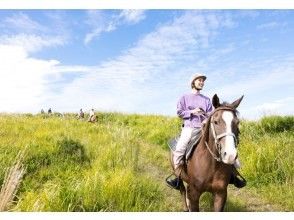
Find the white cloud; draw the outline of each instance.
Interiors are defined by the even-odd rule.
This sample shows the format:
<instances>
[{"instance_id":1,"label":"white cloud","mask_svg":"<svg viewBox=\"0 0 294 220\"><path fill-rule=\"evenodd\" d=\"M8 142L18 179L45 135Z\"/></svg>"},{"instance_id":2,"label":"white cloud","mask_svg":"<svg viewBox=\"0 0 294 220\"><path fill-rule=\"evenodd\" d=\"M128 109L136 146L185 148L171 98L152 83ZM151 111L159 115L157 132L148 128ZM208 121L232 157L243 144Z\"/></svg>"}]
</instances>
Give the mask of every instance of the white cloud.
<instances>
[{"instance_id":1,"label":"white cloud","mask_svg":"<svg viewBox=\"0 0 294 220\"><path fill-rule=\"evenodd\" d=\"M0 26L2 29L0 33L0 44L14 46L18 46L23 47L26 51L30 53L39 51L44 48L52 47L61 46L66 44L68 40L68 34L65 27L66 26L61 20L60 16L50 14L50 20L49 25L42 24L34 20L26 14L22 12L19 12L7 17L6 17L1 21Z\"/></svg>"},{"instance_id":2,"label":"white cloud","mask_svg":"<svg viewBox=\"0 0 294 220\"><path fill-rule=\"evenodd\" d=\"M1 26L10 30L19 31L17 32L21 31L27 33L29 33L39 31L43 32L48 31L48 27L47 29L46 27L31 19L27 14L20 12L15 14L14 14L10 17L6 17L0 25Z\"/></svg>"},{"instance_id":3,"label":"white cloud","mask_svg":"<svg viewBox=\"0 0 294 220\"><path fill-rule=\"evenodd\" d=\"M84 39L84 43L87 44L91 42L94 38L98 38L102 32L110 32L114 31L120 26L125 24L129 25L133 25L139 22L144 19L145 19L145 10L123 10L117 15L111 15L107 14L102 11L95 10L91 10L87 12L88 19L87 17L86 23L93 29L88 33L87 33Z\"/></svg>"},{"instance_id":4,"label":"white cloud","mask_svg":"<svg viewBox=\"0 0 294 220\"><path fill-rule=\"evenodd\" d=\"M162 88L162 84L178 83L173 80L180 78L179 73L184 74L188 78L186 70L190 67L178 66L179 63L192 62L197 58L198 54L197 50L209 47L210 42L217 34L220 28L230 26L233 22L227 21L228 17L224 17L214 13L204 14L198 11L189 11L183 15L174 19L174 21L158 26L156 30L146 35L132 47L113 60L105 62L98 66L88 69L82 74L69 84L64 86L57 99L52 97L46 102L57 103L64 103L57 108L64 108L63 112L69 109L77 109L83 106L93 107L97 109L108 111L139 112L143 113L155 111L158 113L169 112L173 112L173 110L161 109L155 110L154 103L162 101L173 91L169 91ZM229 49L222 52L225 54L232 50L232 45ZM62 67L66 69L69 67Z\"/></svg>"},{"instance_id":5,"label":"white cloud","mask_svg":"<svg viewBox=\"0 0 294 220\"><path fill-rule=\"evenodd\" d=\"M294 62L294 57L288 57L284 56L286 57L280 57L279 61L278 58L269 60L260 61L255 64L251 63L250 66L247 64L248 68L246 72L243 77L233 83L218 87L217 91L222 93L226 97L232 97L233 91L240 94L257 94L260 92L273 89L280 89L281 86L290 85L294 84L294 79L292 76L294 71L293 60ZM250 74L250 72L254 72L254 74Z\"/></svg>"},{"instance_id":6,"label":"white cloud","mask_svg":"<svg viewBox=\"0 0 294 220\"><path fill-rule=\"evenodd\" d=\"M285 98L280 100L276 100L271 102L267 102L262 104L255 107L257 110L264 111L268 111L279 110L277 109L281 108L286 105L289 104L289 101L294 101L294 97L287 97L289 98Z\"/></svg>"},{"instance_id":7,"label":"white cloud","mask_svg":"<svg viewBox=\"0 0 294 220\"><path fill-rule=\"evenodd\" d=\"M100 33L104 32L102 31L104 30L100 28L96 28L96 29L91 31L91 32L86 34L84 41L85 44L87 44L91 42L95 37L99 37Z\"/></svg>"},{"instance_id":8,"label":"white cloud","mask_svg":"<svg viewBox=\"0 0 294 220\"><path fill-rule=\"evenodd\" d=\"M29 111L33 111L39 108L46 86L46 82L43 78L47 75L50 75L52 67L53 67L59 63L57 61L51 60L46 61L33 58L29 57L27 53L23 48L18 46L14 46L0 45L0 58L1 62L0 69L0 78L1 76L0 86L1 90L0 95L0 102L1 104L0 111L16 112L20 111L24 112Z\"/></svg>"},{"instance_id":9,"label":"white cloud","mask_svg":"<svg viewBox=\"0 0 294 220\"><path fill-rule=\"evenodd\" d=\"M60 46L64 45L66 41L62 36L40 36L32 34L18 34L16 35L4 35L0 36L0 43L4 45L19 46L23 48L28 52L35 52L47 47L51 47Z\"/></svg>"},{"instance_id":10,"label":"white cloud","mask_svg":"<svg viewBox=\"0 0 294 220\"><path fill-rule=\"evenodd\" d=\"M275 100L270 101L272 102L266 102L256 106L252 108L252 111L254 111L258 112L259 116L278 115L293 115L294 113L293 107L294 105L294 97L292 96L290 97L286 97L281 99Z\"/></svg>"},{"instance_id":11,"label":"white cloud","mask_svg":"<svg viewBox=\"0 0 294 220\"><path fill-rule=\"evenodd\" d=\"M122 10L122 11L119 16L119 17L123 18L124 21L131 24L135 24L139 22L144 19L145 19L145 10L137 10L132 9L128 10Z\"/></svg>"},{"instance_id":12,"label":"white cloud","mask_svg":"<svg viewBox=\"0 0 294 220\"><path fill-rule=\"evenodd\" d=\"M235 68L231 70L239 77L233 80L234 77L231 77L227 74L224 75L227 77L223 79L224 73L219 76L213 75L209 75L210 82L208 94L211 98L213 94L217 93L222 100L231 101L238 98L242 95L245 95L239 109L243 117L250 119L257 119L265 113L290 114L294 113L292 109L294 105L293 98L281 98L281 100L276 100L272 98L272 95L282 94L279 96L288 96L290 92L285 92L290 90L291 94L291 88L294 83L293 73L294 69L293 63L294 61L294 55L280 57L276 57L271 59L261 60L256 60L256 63L248 61L241 65L239 64L231 64ZM227 78L232 78L228 81L224 80ZM269 100L266 102L261 100Z\"/></svg>"},{"instance_id":13,"label":"white cloud","mask_svg":"<svg viewBox=\"0 0 294 220\"><path fill-rule=\"evenodd\" d=\"M19 111L24 112L37 112L42 104L42 100L46 95L45 93L48 87L48 78L54 81L60 74L51 70L60 63L55 60L43 60L34 58L30 55L45 48L60 46L64 45L66 42L66 31L57 24L57 22L49 22L51 26L47 26L36 21L26 14L22 12L19 13L15 13L11 16L6 17L1 20L0 27L2 28L0 38L0 58L1 62L0 69L0 75L1 79L0 84L0 102L1 104L0 111L17 112ZM58 32L59 28L63 31Z\"/></svg>"}]
</instances>

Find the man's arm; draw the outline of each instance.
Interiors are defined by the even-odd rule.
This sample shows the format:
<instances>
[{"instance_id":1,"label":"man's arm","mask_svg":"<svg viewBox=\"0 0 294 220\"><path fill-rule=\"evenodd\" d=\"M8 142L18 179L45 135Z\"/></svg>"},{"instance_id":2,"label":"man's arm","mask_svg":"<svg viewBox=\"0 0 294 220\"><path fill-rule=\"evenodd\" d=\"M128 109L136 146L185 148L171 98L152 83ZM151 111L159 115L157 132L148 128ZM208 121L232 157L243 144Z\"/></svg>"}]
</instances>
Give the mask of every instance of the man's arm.
<instances>
[{"instance_id":1,"label":"man's arm","mask_svg":"<svg viewBox=\"0 0 294 220\"><path fill-rule=\"evenodd\" d=\"M177 105L177 114L180 118L184 119L188 119L191 118L191 110L188 109L186 105L184 97L182 97L179 101Z\"/></svg>"}]
</instances>

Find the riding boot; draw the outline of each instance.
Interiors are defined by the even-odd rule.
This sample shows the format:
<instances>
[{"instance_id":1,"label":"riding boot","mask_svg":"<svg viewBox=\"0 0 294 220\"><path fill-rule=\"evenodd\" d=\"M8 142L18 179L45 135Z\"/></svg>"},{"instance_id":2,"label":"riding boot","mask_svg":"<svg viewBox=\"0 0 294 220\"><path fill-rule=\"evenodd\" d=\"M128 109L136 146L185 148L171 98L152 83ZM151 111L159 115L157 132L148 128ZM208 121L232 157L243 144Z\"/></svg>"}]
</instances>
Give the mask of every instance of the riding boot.
<instances>
[{"instance_id":1,"label":"riding boot","mask_svg":"<svg viewBox=\"0 0 294 220\"><path fill-rule=\"evenodd\" d=\"M233 170L231 175L229 184L234 184L235 187L240 188L244 188L242 187L246 186L247 181L244 179L234 166L233 165Z\"/></svg>"},{"instance_id":2,"label":"riding boot","mask_svg":"<svg viewBox=\"0 0 294 220\"><path fill-rule=\"evenodd\" d=\"M170 180L168 179L166 179L166 181L167 185L172 188L178 190L180 190L180 185L182 184L180 184L182 180L178 177L175 178Z\"/></svg>"},{"instance_id":3,"label":"riding boot","mask_svg":"<svg viewBox=\"0 0 294 220\"><path fill-rule=\"evenodd\" d=\"M188 182L188 175L187 175L184 162L181 162L179 166L174 170L174 174L176 177L175 179L169 180L167 177L166 181L168 185L169 186L175 189L179 190L181 185L182 183L183 185L183 179L186 182Z\"/></svg>"}]
</instances>

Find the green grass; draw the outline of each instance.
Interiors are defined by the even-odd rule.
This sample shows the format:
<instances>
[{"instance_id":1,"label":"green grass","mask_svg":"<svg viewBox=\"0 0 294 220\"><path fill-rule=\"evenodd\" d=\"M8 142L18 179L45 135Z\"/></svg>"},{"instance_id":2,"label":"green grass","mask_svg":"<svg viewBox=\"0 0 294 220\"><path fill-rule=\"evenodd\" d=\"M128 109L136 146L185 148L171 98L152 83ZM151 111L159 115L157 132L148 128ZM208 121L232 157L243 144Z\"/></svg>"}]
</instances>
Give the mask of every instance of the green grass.
<instances>
[{"instance_id":1,"label":"green grass","mask_svg":"<svg viewBox=\"0 0 294 220\"><path fill-rule=\"evenodd\" d=\"M27 156L25 160L27 172L20 186L14 205L11 210L16 211L181 211L181 205L179 193L165 186L164 179L171 172L168 148L166 144L167 140L180 132L180 119L173 117L167 117L151 115L128 115L117 113L106 113L98 112L98 123L93 124L76 119L74 114L65 114L65 117L27 114L23 115L0 115L0 183L2 184L5 172L13 162L19 151L27 146ZM243 165L242 172L249 182L245 190L249 190L253 193L274 204L281 204L284 210L290 211L294 210L293 197L293 162L294 158L293 149L293 116L277 117L265 117L257 122L242 121L239 151L241 161ZM229 198L225 211L245 211L244 205L239 198ZM211 196L204 194L201 204L202 210L211 210Z\"/></svg>"},{"instance_id":2,"label":"green grass","mask_svg":"<svg viewBox=\"0 0 294 220\"><path fill-rule=\"evenodd\" d=\"M242 135L240 145L240 156L244 164L242 171L249 181L249 186L253 188L256 194L262 196L270 202L280 204L287 210L294 210L293 190L294 180L294 148L293 150L294 142L294 116L288 116L282 117L280 116L263 117L259 122L242 122L241 128Z\"/></svg>"},{"instance_id":3,"label":"green grass","mask_svg":"<svg viewBox=\"0 0 294 220\"><path fill-rule=\"evenodd\" d=\"M270 117L265 117L261 119L259 125L261 130L265 132L272 133L277 133L287 131L293 131L294 129L294 117L292 116L268 116Z\"/></svg>"}]
</instances>

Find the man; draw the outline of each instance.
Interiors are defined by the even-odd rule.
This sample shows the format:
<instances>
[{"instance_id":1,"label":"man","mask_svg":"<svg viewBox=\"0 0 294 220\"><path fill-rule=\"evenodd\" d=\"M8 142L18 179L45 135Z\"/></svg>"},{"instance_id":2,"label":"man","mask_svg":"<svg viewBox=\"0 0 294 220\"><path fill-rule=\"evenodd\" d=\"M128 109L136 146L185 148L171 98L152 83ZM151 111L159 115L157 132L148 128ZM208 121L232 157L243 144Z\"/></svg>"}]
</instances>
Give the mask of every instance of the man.
<instances>
[{"instance_id":1,"label":"man","mask_svg":"<svg viewBox=\"0 0 294 220\"><path fill-rule=\"evenodd\" d=\"M84 117L84 113L82 109L80 109L80 111L78 115L78 119L83 119Z\"/></svg>"},{"instance_id":2,"label":"man","mask_svg":"<svg viewBox=\"0 0 294 220\"><path fill-rule=\"evenodd\" d=\"M97 119L94 112L94 109L91 109L89 115L88 122L96 122Z\"/></svg>"},{"instance_id":3,"label":"man","mask_svg":"<svg viewBox=\"0 0 294 220\"><path fill-rule=\"evenodd\" d=\"M174 173L176 176L176 178L172 180L167 180L167 184L173 188L179 189L179 184L184 164L185 156L187 145L192 143L193 145L200 140L201 134L201 130L202 124L206 122L206 120L213 109L210 99L200 93L204 86L205 81L207 77L203 74L197 73L191 77L190 82L192 92L181 97L177 105L177 115L183 119L183 126L180 137L173 152ZM234 183L235 186L239 187L243 187L242 183L237 181L241 181L234 175L229 183Z\"/></svg>"},{"instance_id":4,"label":"man","mask_svg":"<svg viewBox=\"0 0 294 220\"><path fill-rule=\"evenodd\" d=\"M193 141L194 143L199 140L201 134L201 130L202 122L206 119L208 114L212 111L212 105L210 99L199 92L204 88L204 83L207 77L203 74L197 73L191 77L190 81L190 85L192 89L192 92L181 97L177 105L177 115L183 119L183 126L180 137L178 141L175 149L173 153L174 172L177 178L173 180L167 180L168 185L176 189L179 189L179 185L180 177L183 167L183 162L187 146L190 141Z\"/></svg>"}]
</instances>

